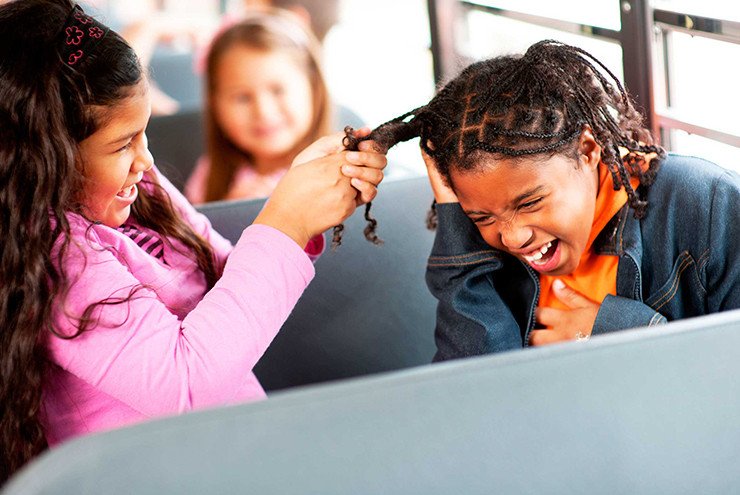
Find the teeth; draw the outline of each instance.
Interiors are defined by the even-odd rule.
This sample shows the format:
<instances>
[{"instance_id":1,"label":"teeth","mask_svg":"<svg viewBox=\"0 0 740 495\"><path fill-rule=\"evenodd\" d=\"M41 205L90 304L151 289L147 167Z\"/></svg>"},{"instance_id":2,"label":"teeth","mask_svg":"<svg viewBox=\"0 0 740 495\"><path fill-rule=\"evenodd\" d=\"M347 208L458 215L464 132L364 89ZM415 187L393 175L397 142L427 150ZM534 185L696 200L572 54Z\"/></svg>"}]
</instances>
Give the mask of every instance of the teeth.
<instances>
[{"instance_id":1,"label":"teeth","mask_svg":"<svg viewBox=\"0 0 740 495\"><path fill-rule=\"evenodd\" d=\"M132 185L126 188L121 190L118 194L119 197L125 198L129 197L134 194L133 193L135 184L132 184Z\"/></svg>"},{"instance_id":2,"label":"teeth","mask_svg":"<svg viewBox=\"0 0 740 495\"><path fill-rule=\"evenodd\" d=\"M552 242L548 242L547 244L542 246L539 251L532 255L524 255L523 257L529 262L534 262L538 261L547 253L549 249L552 245Z\"/></svg>"}]
</instances>

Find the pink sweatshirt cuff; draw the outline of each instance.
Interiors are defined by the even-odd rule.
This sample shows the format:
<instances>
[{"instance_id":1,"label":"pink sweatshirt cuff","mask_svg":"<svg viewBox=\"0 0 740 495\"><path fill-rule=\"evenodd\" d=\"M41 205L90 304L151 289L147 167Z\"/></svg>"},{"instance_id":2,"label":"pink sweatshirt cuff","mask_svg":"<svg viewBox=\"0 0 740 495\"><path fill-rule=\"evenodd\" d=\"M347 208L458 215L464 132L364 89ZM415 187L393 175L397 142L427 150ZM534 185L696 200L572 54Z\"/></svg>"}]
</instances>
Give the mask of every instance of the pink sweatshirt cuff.
<instances>
[{"instance_id":1,"label":"pink sweatshirt cuff","mask_svg":"<svg viewBox=\"0 0 740 495\"><path fill-rule=\"evenodd\" d=\"M243 242L256 241L270 246L270 250L274 252L280 253L286 263L290 263L297 268L307 282L311 280L315 274L315 270L313 264L312 254L301 249L299 245L288 236L279 230L269 226L261 224L252 224L244 230L240 239L237 243L237 246ZM316 238L312 238L309 242L308 248Z\"/></svg>"},{"instance_id":2,"label":"pink sweatshirt cuff","mask_svg":"<svg viewBox=\"0 0 740 495\"><path fill-rule=\"evenodd\" d=\"M312 262L315 262L321 255L324 252L326 244L324 234L320 234L310 239L304 251L308 255Z\"/></svg>"}]
</instances>

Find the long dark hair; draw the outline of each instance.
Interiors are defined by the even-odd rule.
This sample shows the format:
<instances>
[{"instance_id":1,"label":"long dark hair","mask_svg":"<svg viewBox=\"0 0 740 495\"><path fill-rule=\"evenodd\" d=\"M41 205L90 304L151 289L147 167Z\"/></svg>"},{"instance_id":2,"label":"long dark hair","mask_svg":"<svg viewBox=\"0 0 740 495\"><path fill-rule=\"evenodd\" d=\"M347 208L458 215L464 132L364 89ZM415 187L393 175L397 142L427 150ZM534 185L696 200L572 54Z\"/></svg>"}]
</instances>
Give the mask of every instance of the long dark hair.
<instances>
[{"instance_id":1,"label":"long dark hair","mask_svg":"<svg viewBox=\"0 0 740 495\"><path fill-rule=\"evenodd\" d=\"M432 157L439 172L450 186L450 170L466 171L477 167L482 153L510 157L520 157L574 153L574 143L585 128L590 128L602 149L602 160L612 174L615 190L624 187L635 216L643 217L648 203L630 184L630 176L638 176L641 185L647 187L652 183L665 153L654 141L629 96L617 78L597 59L582 49L551 40L545 40L532 45L524 55L498 57L473 63L442 88L429 103L381 125L364 139L372 139L385 151L399 142L419 137L422 149ZM347 134L348 147L355 148L358 140ZM646 154L656 154L647 167L643 167ZM620 148L628 151L622 158Z\"/></svg>"},{"instance_id":2,"label":"long dark hair","mask_svg":"<svg viewBox=\"0 0 740 495\"><path fill-rule=\"evenodd\" d=\"M67 295L69 285L62 261L70 241L70 228L66 215L69 211L83 214L76 191L81 191L78 144L97 130L102 123L96 121L92 106L111 107L125 99L144 76L138 59L129 45L113 31L109 32L73 67L64 62L64 26L76 6L71 0L17 0L0 7L0 409L0 440L2 447L0 462L0 483L47 446L41 419L43 381L48 364L44 343L55 331L52 319L54 307L60 306ZM209 245L179 218L153 174L146 179L153 185L142 189L132 212L137 221L185 244L204 272L210 288L219 276ZM90 322L81 316L77 334L90 329Z\"/></svg>"}]
</instances>

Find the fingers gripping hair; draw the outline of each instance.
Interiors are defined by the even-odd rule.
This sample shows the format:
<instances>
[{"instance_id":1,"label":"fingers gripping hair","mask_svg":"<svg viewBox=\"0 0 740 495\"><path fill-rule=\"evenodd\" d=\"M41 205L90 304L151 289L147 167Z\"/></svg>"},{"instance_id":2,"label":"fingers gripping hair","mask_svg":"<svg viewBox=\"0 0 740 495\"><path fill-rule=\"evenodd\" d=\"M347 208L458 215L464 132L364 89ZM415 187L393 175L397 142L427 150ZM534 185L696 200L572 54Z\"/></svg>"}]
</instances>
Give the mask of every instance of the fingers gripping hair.
<instances>
[{"instance_id":1,"label":"fingers gripping hair","mask_svg":"<svg viewBox=\"0 0 740 495\"><path fill-rule=\"evenodd\" d=\"M351 126L344 127L345 135L343 143L347 151L357 151L360 143L366 140L373 140L379 151L385 152L397 143L409 140L419 136L420 132L419 123L413 119L408 122L404 120L414 113L410 112L379 126L366 137L359 138L354 135L354 130ZM364 232L366 239L376 245L382 245L383 242L376 233L378 222L371 214L372 201L365 205L364 217L367 222ZM341 244L344 227L341 223L333 228L332 249L336 249Z\"/></svg>"}]
</instances>

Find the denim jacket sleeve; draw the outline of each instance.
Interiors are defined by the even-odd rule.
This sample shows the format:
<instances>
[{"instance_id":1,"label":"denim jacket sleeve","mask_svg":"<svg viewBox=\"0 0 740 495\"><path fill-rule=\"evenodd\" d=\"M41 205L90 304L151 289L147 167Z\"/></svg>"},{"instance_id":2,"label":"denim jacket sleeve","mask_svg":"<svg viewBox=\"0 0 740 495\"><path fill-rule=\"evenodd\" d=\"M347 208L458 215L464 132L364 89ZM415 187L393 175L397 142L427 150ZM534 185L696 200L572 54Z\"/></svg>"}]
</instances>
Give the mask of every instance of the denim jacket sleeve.
<instances>
[{"instance_id":1,"label":"denim jacket sleeve","mask_svg":"<svg viewBox=\"0 0 740 495\"><path fill-rule=\"evenodd\" d=\"M438 227L434 244L427 268L426 280L431 293L438 301L435 335L437 350L434 360L438 361L495 352L523 347L520 326L509 307L496 289L497 282L503 282L502 277L506 277L503 255L485 243L474 225L464 213L458 203L437 204Z\"/></svg>"},{"instance_id":2,"label":"denim jacket sleeve","mask_svg":"<svg viewBox=\"0 0 740 495\"><path fill-rule=\"evenodd\" d=\"M716 179L713 189L710 206L708 238L706 244L709 248L707 262L704 266L707 296L707 311L710 313L740 308L740 176L733 172L727 171Z\"/></svg>"},{"instance_id":3,"label":"denim jacket sleeve","mask_svg":"<svg viewBox=\"0 0 740 495\"><path fill-rule=\"evenodd\" d=\"M640 301L619 296L615 296L608 294L602 302L592 329L592 335L597 335L615 331L646 326L651 326L668 322L665 317L647 305Z\"/></svg>"}]
</instances>

